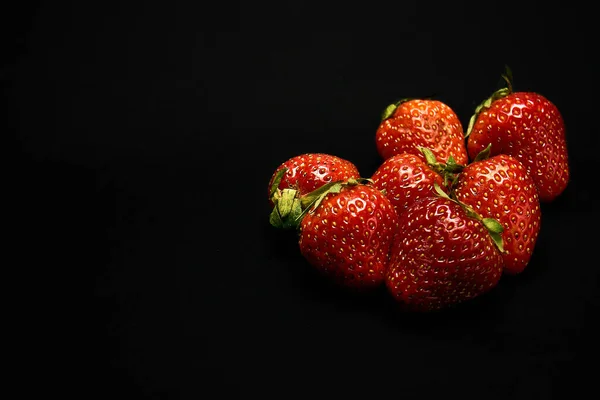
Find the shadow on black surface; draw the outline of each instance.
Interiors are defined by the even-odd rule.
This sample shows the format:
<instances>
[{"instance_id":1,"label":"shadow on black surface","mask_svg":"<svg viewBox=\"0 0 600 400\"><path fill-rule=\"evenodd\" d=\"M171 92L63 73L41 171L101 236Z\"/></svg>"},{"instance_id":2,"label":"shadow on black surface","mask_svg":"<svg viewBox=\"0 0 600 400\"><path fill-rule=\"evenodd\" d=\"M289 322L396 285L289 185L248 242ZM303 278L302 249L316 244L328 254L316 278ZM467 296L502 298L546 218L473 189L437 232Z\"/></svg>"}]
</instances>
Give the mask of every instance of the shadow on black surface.
<instances>
[{"instance_id":1,"label":"shadow on black surface","mask_svg":"<svg viewBox=\"0 0 600 400\"><path fill-rule=\"evenodd\" d=\"M284 284L290 285L297 297L332 306L341 313L352 313L377 316L394 330L415 333L431 333L443 336L449 334L455 327L460 333L465 329L485 328L487 322L491 324L502 310L506 299L514 285L514 280L507 278L487 294L447 309L428 313L415 313L401 310L388 292L384 285L369 292L356 292L340 287L318 273L301 255L298 247L296 233L289 231L281 232L267 224L263 224L263 232L270 254L277 259L278 263L286 267L286 280Z\"/></svg>"}]
</instances>

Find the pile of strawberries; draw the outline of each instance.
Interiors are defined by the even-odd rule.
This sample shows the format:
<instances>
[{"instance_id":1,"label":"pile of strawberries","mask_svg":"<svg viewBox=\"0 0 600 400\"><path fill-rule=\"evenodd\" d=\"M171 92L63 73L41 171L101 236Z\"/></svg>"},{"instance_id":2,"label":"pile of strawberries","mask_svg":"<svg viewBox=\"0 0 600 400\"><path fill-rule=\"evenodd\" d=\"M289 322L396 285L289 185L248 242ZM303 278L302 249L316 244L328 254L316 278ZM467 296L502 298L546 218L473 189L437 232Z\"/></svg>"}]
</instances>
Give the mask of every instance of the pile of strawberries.
<instances>
[{"instance_id":1,"label":"pile of strawberries","mask_svg":"<svg viewBox=\"0 0 600 400\"><path fill-rule=\"evenodd\" d=\"M370 290L383 284L404 311L433 311L453 306L486 293L496 286L503 274L517 275L526 268L534 251L540 228L541 216L540 202L551 202L564 191L569 181L569 170L564 121L556 106L538 92L514 92L509 69L502 77L508 84L477 106L465 132L457 114L447 105L434 99L405 99L387 107L375 134L375 143L383 161L370 178L362 177L354 163L331 154L315 153L298 155L282 163L274 172L269 183L270 223L275 229L297 229L300 252L323 276L344 287L356 290Z\"/></svg>"}]
</instances>

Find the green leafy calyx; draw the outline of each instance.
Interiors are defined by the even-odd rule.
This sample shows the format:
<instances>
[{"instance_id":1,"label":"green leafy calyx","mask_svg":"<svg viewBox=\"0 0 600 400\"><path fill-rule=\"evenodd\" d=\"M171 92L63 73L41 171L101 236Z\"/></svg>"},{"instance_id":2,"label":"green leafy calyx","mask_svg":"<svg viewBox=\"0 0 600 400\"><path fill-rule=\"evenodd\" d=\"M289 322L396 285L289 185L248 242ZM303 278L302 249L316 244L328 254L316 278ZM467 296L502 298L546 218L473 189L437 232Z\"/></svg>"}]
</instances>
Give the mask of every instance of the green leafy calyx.
<instances>
[{"instance_id":1,"label":"green leafy calyx","mask_svg":"<svg viewBox=\"0 0 600 400\"><path fill-rule=\"evenodd\" d=\"M490 97L486 99L477 106L474 113L470 118L467 130L464 135L465 139L468 138L472 131L475 123L480 113L490 108L493 102L501 98L505 97L513 92L513 83L512 72L508 66L505 66L505 72L501 76L504 81L506 86L499 89L492 93Z\"/></svg>"},{"instance_id":2,"label":"green leafy calyx","mask_svg":"<svg viewBox=\"0 0 600 400\"><path fill-rule=\"evenodd\" d=\"M444 185L447 187L452 187L455 183L459 175L465 167L460 164L456 163L455 159L450 155L446 163L438 162L436 157L430 149L423 147L419 147L419 149L424 156L429 167L434 171L440 175L444 180Z\"/></svg>"},{"instance_id":3,"label":"green leafy calyx","mask_svg":"<svg viewBox=\"0 0 600 400\"><path fill-rule=\"evenodd\" d=\"M297 229L302 219L307 212L313 212L329 194L340 193L343 188L363 184L373 183L371 179L363 178L351 178L345 181L337 181L328 183L305 195L300 195L298 191L294 189L286 189L280 190L276 188L272 197L274 206L269 218L270 224L276 228L285 229Z\"/></svg>"}]
</instances>

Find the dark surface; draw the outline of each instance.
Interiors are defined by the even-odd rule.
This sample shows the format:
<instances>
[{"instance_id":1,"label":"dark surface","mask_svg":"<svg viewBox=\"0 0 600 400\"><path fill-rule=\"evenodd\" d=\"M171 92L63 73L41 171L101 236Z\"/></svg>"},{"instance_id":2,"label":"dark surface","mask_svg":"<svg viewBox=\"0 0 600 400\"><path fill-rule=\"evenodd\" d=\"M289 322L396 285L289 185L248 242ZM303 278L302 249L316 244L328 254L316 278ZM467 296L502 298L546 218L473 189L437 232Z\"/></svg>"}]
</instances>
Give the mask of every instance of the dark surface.
<instances>
[{"instance_id":1,"label":"dark surface","mask_svg":"<svg viewBox=\"0 0 600 400\"><path fill-rule=\"evenodd\" d=\"M181 2L131 4L34 2L2 13L3 53L0 76L3 92L5 133L7 229L11 237L7 261L10 316L16 316L13 333L21 341L12 370L26 379L20 390L55 393L64 398L143 399L209 399L434 398L455 395L459 398L538 399L579 397L596 386L598 349L598 276L592 166L598 165L596 107L591 101L598 69L592 12L575 1L536 9L520 2L514 9L471 7L458 2L437 8L427 2L398 2L395 9L371 4L331 8L299 2L270 7L249 3L212 6ZM498 87L505 63L515 72L515 89L541 92L558 106L566 120L572 178L567 190L555 202L543 205L542 228L531 264L520 276L504 279L490 294L446 312L429 315L401 315L384 292L355 297L331 287L313 273L299 253L293 236L269 227L266 186L274 169L284 160L304 152L328 152L352 160L366 177L380 164L373 139L384 106L402 97L435 96L453 107L465 125L475 106Z\"/></svg>"}]
</instances>

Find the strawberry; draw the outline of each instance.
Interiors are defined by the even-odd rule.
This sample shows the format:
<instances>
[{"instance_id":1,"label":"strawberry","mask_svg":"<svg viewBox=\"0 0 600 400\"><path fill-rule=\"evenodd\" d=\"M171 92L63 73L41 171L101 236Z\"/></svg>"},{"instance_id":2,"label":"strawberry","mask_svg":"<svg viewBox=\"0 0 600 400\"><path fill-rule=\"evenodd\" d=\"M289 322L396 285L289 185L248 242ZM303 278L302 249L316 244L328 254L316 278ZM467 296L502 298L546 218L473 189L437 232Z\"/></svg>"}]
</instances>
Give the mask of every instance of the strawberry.
<instances>
[{"instance_id":1,"label":"strawberry","mask_svg":"<svg viewBox=\"0 0 600 400\"><path fill-rule=\"evenodd\" d=\"M384 161L377 169L371 177L374 186L378 189L385 192L398 214L404 211L408 208L416 201L424 197L430 197L434 192L434 183L436 183L446 191L447 191L444 181L441 175L435 171L419 157L413 154L404 153L392 156Z\"/></svg>"},{"instance_id":2,"label":"strawberry","mask_svg":"<svg viewBox=\"0 0 600 400\"><path fill-rule=\"evenodd\" d=\"M564 120L557 107L544 96L536 92L513 92L511 72L508 68L503 77L507 83L507 87L498 90L477 107L466 131L468 155L472 159L491 144L491 155L508 154L513 156L523 163L534 181L539 194L540 201L549 202L553 200L563 192L568 184L570 174Z\"/></svg>"},{"instance_id":3,"label":"strawberry","mask_svg":"<svg viewBox=\"0 0 600 400\"><path fill-rule=\"evenodd\" d=\"M358 181L352 178L344 182L334 182L306 195L300 203L301 212L293 218L297 225L288 225L298 229L300 251L304 258L324 276L342 287L363 290L382 285L389 261L389 253L394 233L397 227L397 215L388 199L367 180ZM275 222L274 226L281 227Z\"/></svg>"},{"instance_id":4,"label":"strawberry","mask_svg":"<svg viewBox=\"0 0 600 400\"><path fill-rule=\"evenodd\" d=\"M529 262L539 233L541 216L540 203L533 179L527 172L526 168L518 159L509 155L501 154L479 161L478 159L465 167L459 175L453 190L457 200L472 207L476 212L482 216L496 219L502 226L504 271L510 274L516 274L522 272Z\"/></svg>"},{"instance_id":5,"label":"strawberry","mask_svg":"<svg viewBox=\"0 0 600 400\"><path fill-rule=\"evenodd\" d=\"M321 272L343 286L362 289L382 285L389 261L389 252L397 222L397 216L389 200L378 190L372 186L361 184L356 185L350 184L342 186L340 192L326 195L320 205L306 214L300 225L299 247L302 255Z\"/></svg>"},{"instance_id":6,"label":"strawberry","mask_svg":"<svg viewBox=\"0 0 600 400\"><path fill-rule=\"evenodd\" d=\"M424 99L413 99L411 100L402 100L387 107L382 116L382 120L376 132L376 145L381 158L386 159L398 154L407 153L415 154L425 160L418 147L429 148L440 162L447 162L451 155L457 164L467 164L468 158L463 133L463 127L456 113L446 104L438 100Z\"/></svg>"},{"instance_id":7,"label":"strawberry","mask_svg":"<svg viewBox=\"0 0 600 400\"><path fill-rule=\"evenodd\" d=\"M301 196L308 193L328 183L353 178L358 179L360 176L358 169L352 162L334 155L319 153L305 153L288 159L277 167L269 182L269 199L272 199L275 190L292 189L297 190ZM285 170L278 186L273 189L273 184L278 174Z\"/></svg>"},{"instance_id":8,"label":"strawberry","mask_svg":"<svg viewBox=\"0 0 600 400\"><path fill-rule=\"evenodd\" d=\"M502 230L497 221L479 217L469 208L451 199L438 189L439 196L431 196L417 201L405 212L399 216L399 228L392 245L391 259L385 281L388 290L404 310L421 312L438 310L454 306L468 300L484 294L496 286L501 276L503 261L496 244L501 246L501 242L495 234Z\"/></svg>"}]
</instances>

